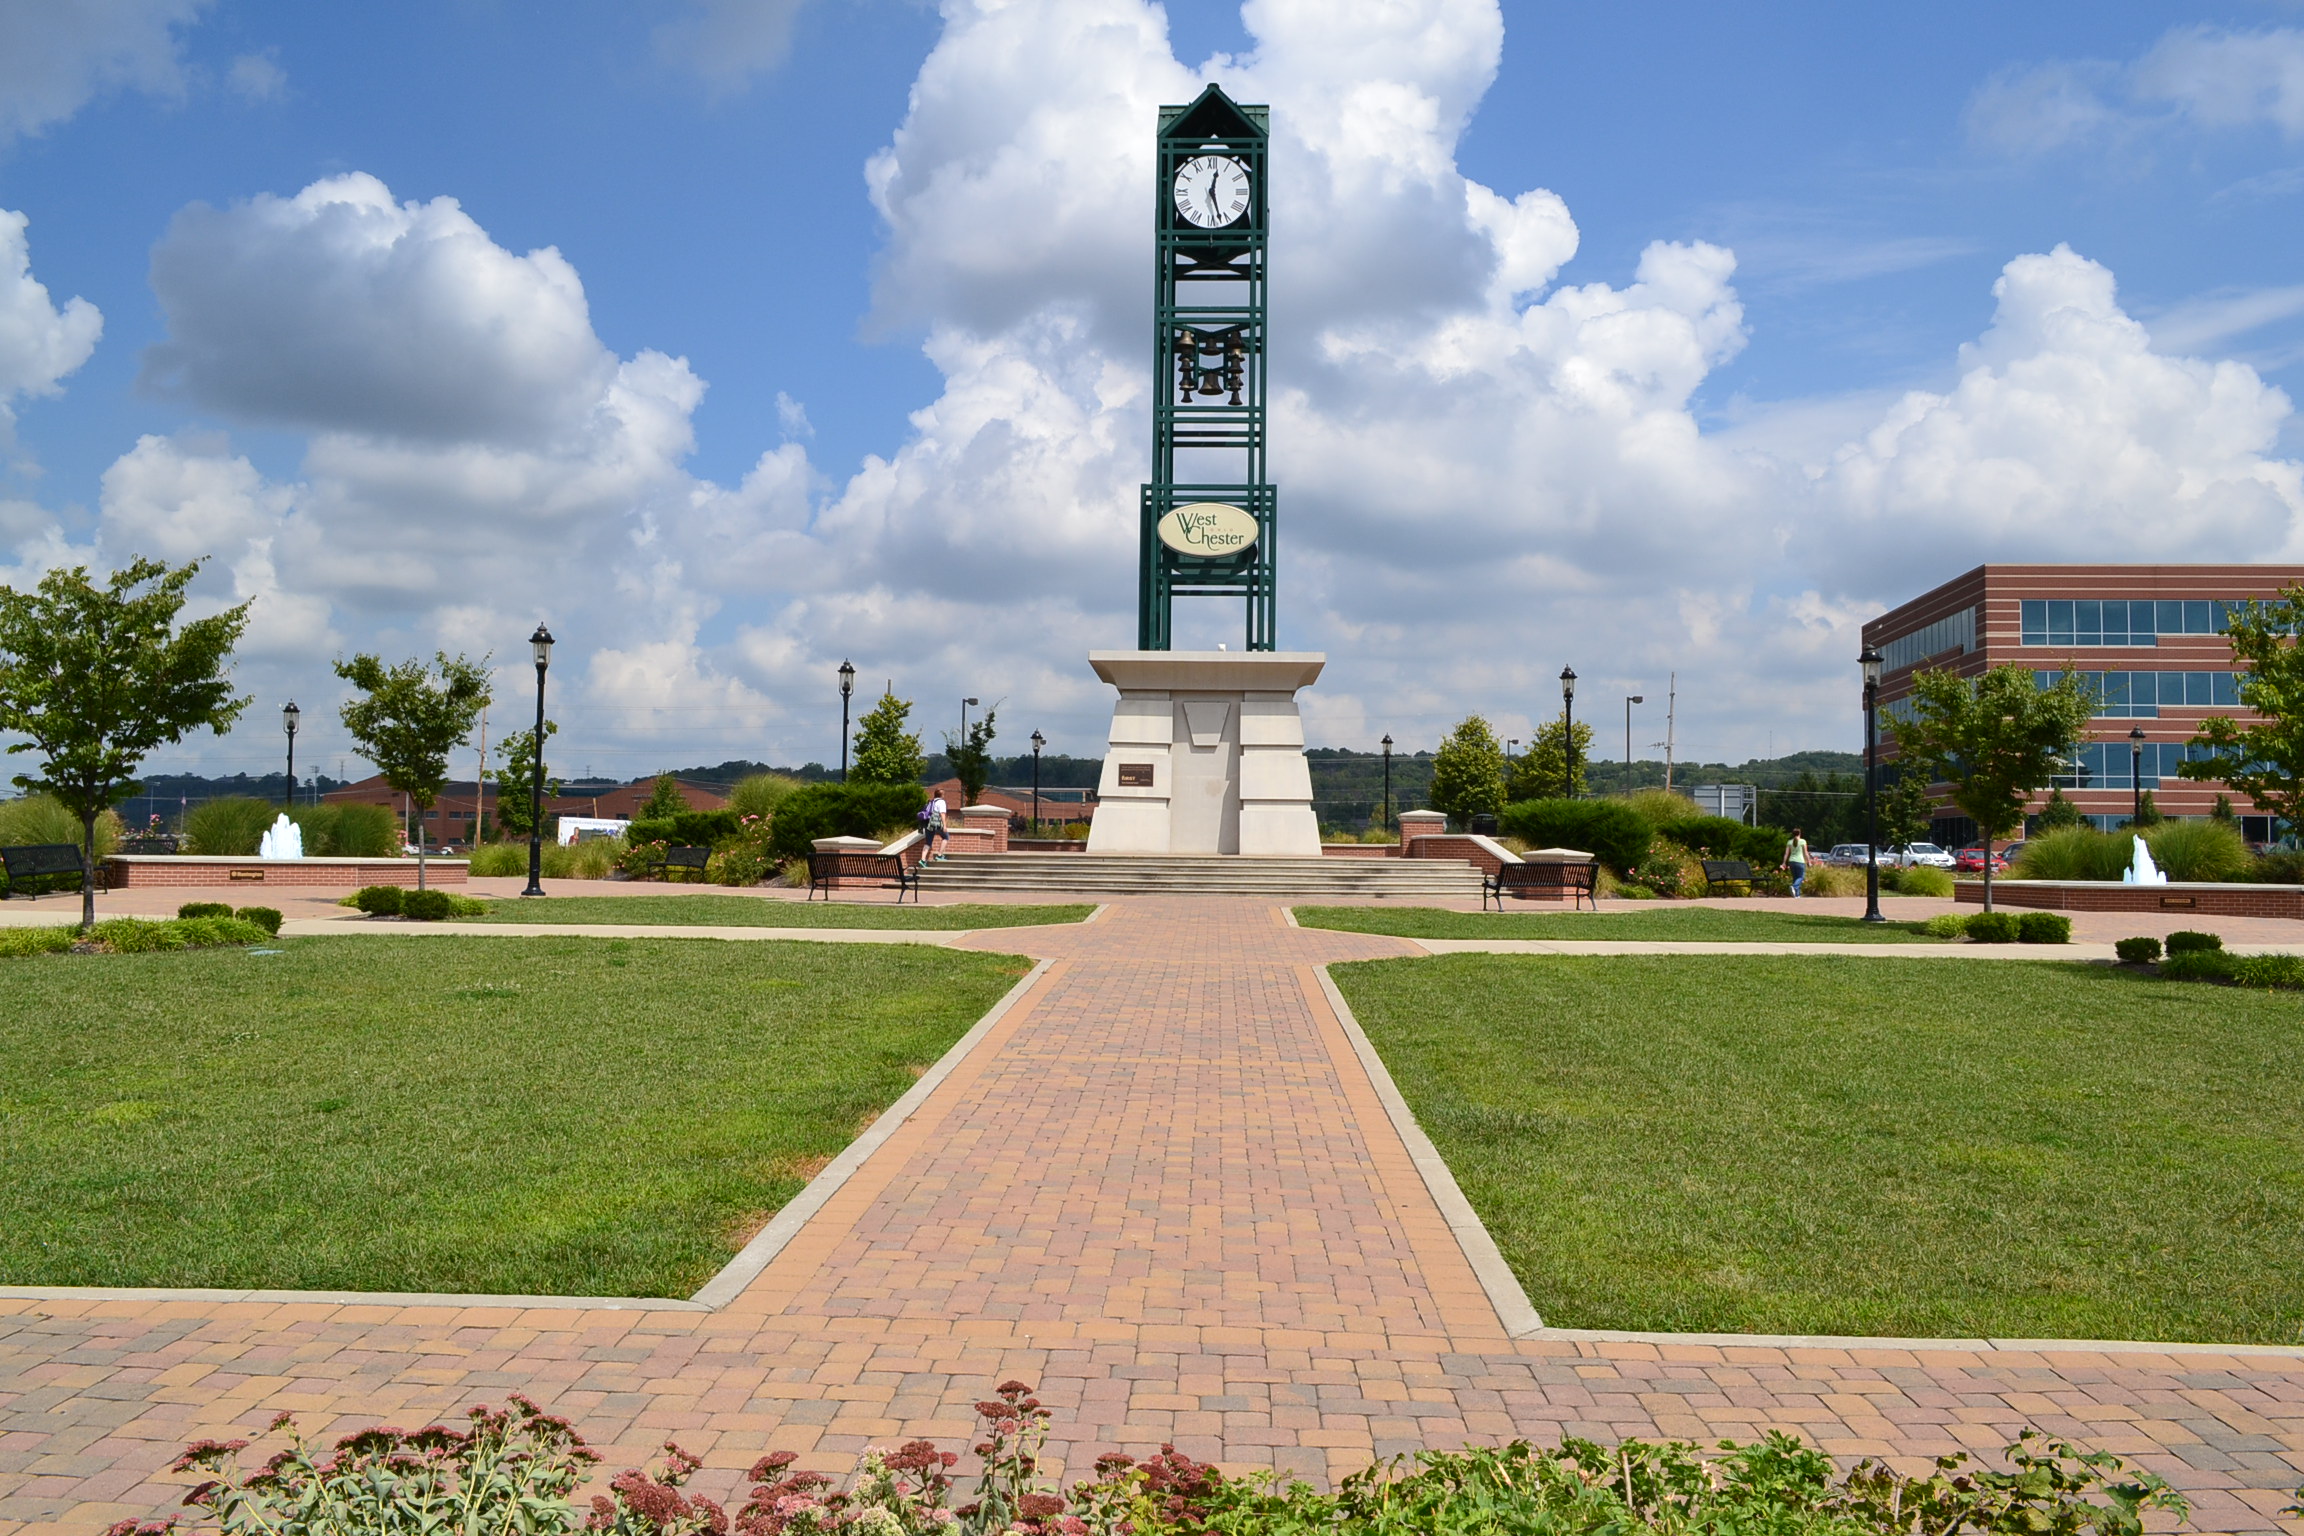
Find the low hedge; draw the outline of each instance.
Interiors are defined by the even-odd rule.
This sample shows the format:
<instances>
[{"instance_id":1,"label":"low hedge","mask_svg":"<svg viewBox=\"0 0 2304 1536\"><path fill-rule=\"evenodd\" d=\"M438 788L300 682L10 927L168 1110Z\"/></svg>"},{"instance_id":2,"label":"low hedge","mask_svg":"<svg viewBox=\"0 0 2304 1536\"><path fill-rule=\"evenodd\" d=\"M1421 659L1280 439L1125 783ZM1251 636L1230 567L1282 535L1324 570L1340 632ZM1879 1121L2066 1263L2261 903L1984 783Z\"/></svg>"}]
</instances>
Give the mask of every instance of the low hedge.
<instances>
[{"instance_id":1,"label":"low hedge","mask_svg":"<svg viewBox=\"0 0 2304 1536\"><path fill-rule=\"evenodd\" d=\"M1652 828L1638 812L1618 801L1599 799L1534 799L1508 804L1498 817L1501 832L1521 838L1533 847L1564 847L1591 853L1619 876L1629 876L1649 850Z\"/></svg>"},{"instance_id":2,"label":"low hedge","mask_svg":"<svg viewBox=\"0 0 2304 1536\"><path fill-rule=\"evenodd\" d=\"M668 817L636 819L630 823L625 834L628 844L634 845L661 840L669 845L711 848L737 835L741 821L740 813L732 809L708 811L683 811Z\"/></svg>"},{"instance_id":3,"label":"low hedge","mask_svg":"<svg viewBox=\"0 0 2304 1536\"><path fill-rule=\"evenodd\" d=\"M1729 818L1701 815L1664 822L1654 828L1655 833L1703 857L1744 859L1758 869L1774 869L1780 864L1790 833L1774 827L1753 827Z\"/></svg>"},{"instance_id":4,"label":"low hedge","mask_svg":"<svg viewBox=\"0 0 2304 1536\"><path fill-rule=\"evenodd\" d=\"M2150 964L2158 961L2162 953L2162 943L2157 937L2140 936L2117 940L2114 946L2117 958L2124 964Z\"/></svg>"},{"instance_id":5,"label":"low hedge","mask_svg":"<svg viewBox=\"0 0 2304 1536\"><path fill-rule=\"evenodd\" d=\"M816 838L839 836L873 837L892 827L914 825L927 796L922 786L861 783L841 784L811 784L787 796L776 809L772 825L770 848L779 859L805 858Z\"/></svg>"},{"instance_id":6,"label":"low hedge","mask_svg":"<svg viewBox=\"0 0 2304 1536\"><path fill-rule=\"evenodd\" d=\"M85 936L75 926L0 928L0 958L17 958L69 952L85 941L109 953L129 954L260 943L272 935L259 925L231 916L206 916L160 920L121 918L101 922Z\"/></svg>"}]
</instances>

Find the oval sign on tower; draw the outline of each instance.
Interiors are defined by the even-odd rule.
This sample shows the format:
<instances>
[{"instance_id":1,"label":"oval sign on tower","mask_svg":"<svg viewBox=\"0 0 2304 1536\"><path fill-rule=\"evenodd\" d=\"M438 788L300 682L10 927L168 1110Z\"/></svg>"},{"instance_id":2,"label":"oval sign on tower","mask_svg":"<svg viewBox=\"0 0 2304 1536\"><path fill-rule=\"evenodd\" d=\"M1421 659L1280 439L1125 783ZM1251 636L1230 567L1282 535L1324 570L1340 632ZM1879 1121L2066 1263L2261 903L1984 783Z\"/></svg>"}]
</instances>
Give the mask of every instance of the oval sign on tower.
<instances>
[{"instance_id":1,"label":"oval sign on tower","mask_svg":"<svg viewBox=\"0 0 2304 1536\"><path fill-rule=\"evenodd\" d=\"M1203 502L1180 505L1162 516L1156 528L1162 544L1182 555L1208 558L1223 557L1239 553L1255 543L1260 531L1256 519L1244 509L1225 503Z\"/></svg>"}]
</instances>

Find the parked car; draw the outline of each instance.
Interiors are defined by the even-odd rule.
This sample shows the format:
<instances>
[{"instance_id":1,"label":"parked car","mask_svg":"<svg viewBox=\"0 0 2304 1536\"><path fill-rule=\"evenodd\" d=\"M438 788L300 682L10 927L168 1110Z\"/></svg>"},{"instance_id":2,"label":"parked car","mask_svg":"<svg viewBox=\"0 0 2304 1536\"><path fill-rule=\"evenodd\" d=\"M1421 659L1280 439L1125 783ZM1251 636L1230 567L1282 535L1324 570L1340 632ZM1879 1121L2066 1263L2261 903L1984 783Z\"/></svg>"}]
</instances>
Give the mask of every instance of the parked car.
<instances>
[{"instance_id":1,"label":"parked car","mask_svg":"<svg viewBox=\"0 0 2304 1536\"><path fill-rule=\"evenodd\" d=\"M2013 864L2025 846L2025 841L2020 840L2003 846L1998 852L2002 861L2000 867L2004 869Z\"/></svg>"},{"instance_id":2,"label":"parked car","mask_svg":"<svg viewBox=\"0 0 2304 1536\"><path fill-rule=\"evenodd\" d=\"M1832 847L1822 858L1821 862L1827 865L1860 868L1865 867L1869 861L1868 845L1856 843L1843 843ZM1887 856L1883 853L1883 863Z\"/></svg>"},{"instance_id":3,"label":"parked car","mask_svg":"<svg viewBox=\"0 0 2304 1536\"><path fill-rule=\"evenodd\" d=\"M1964 872L1981 873L1985 866L1985 853L1982 844L1962 848L1955 856L1955 869ZM2007 856L2004 850L1996 847L1992 854L1992 867L1995 872L2005 870L2007 863Z\"/></svg>"},{"instance_id":4,"label":"parked car","mask_svg":"<svg viewBox=\"0 0 2304 1536\"><path fill-rule=\"evenodd\" d=\"M1939 846L1929 842L1916 842L1896 848L1883 858L1882 863L1892 863L1900 867L1924 866L1950 870L1956 866L1954 856Z\"/></svg>"}]
</instances>

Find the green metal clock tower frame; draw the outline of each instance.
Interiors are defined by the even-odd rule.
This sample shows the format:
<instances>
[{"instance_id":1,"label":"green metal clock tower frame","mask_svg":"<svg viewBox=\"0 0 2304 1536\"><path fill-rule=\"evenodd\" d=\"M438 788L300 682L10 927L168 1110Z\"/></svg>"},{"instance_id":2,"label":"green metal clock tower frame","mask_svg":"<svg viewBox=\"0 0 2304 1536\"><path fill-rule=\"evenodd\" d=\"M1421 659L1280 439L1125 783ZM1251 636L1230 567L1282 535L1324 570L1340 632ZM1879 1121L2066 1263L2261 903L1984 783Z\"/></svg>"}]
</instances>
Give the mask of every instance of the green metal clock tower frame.
<instances>
[{"instance_id":1,"label":"green metal clock tower frame","mask_svg":"<svg viewBox=\"0 0 2304 1536\"><path fill-rule=\"evenodd\" d=\"M1266 477L1266 279L1268 106L1235 104L1213 84L1189 105L1160 107L1157 141L1153 479L1140 490L1139 650L1171 650L1176 595L1241 595L1246 606L1246 650L1276 649L1276 491ZM1258 536L1244 550L1219 556L1184 555L1161 541L1161 518L1177 507L1206 501L1236 507L1255 519ZM1247 205L1227 223L1205 228L1184 217L1174 194L1179 169L1204 155L1235 160L1246 174ZM1189 468L1216 476L1179 481L1178 450L1186 451Z\"/></svg>"}]
</instances>

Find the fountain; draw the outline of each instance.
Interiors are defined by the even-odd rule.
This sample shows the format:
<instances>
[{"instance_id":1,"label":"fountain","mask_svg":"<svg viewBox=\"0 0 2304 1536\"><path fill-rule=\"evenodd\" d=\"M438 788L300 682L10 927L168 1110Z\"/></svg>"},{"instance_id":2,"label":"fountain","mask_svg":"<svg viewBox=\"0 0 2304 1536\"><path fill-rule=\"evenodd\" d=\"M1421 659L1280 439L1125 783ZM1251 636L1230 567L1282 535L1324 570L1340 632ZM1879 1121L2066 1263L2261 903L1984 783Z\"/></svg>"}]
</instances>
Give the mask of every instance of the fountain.
<instances>
[{"instance_id":1,"label":"fountain","mask_svg":"<svg viewBox=\"0 0 2304 1536\"><path fill-rule=\"evenodd\" d=\"M2133 839L2133 859L2130 868L2123 874L2122 883L2132 885L2165 885L2169 883L2168 875L2156 867L2145 839L2136 835Z\"/></svg>"},{"instance_id":2,"label":"fountain","mask_svg":"<svg viewBox=\"0 0 2304 1536\"><path fill-rule=\"evenodd\" d=\"M301 828L282 812L261 838L258 857L264 860L295 860L304 858Z\"/></svg>"}]
</instances>

